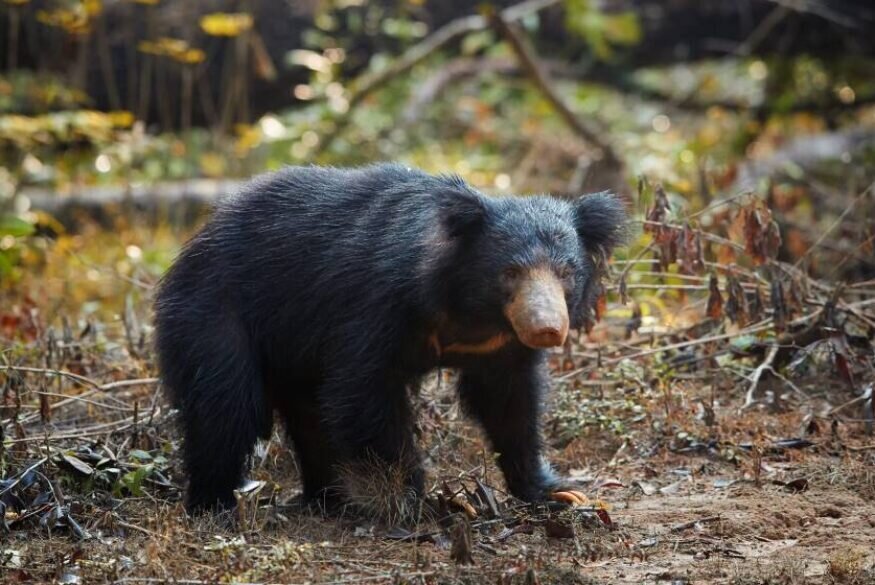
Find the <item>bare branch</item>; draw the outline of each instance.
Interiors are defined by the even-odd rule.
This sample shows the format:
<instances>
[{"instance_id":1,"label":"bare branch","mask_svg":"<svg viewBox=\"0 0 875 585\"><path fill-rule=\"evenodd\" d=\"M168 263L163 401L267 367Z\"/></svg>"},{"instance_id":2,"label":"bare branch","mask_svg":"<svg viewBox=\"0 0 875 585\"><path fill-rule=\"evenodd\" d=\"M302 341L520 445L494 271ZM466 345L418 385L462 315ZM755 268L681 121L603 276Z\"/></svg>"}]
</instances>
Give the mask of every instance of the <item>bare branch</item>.
<instances>
[{"instance_id":1,"label":"bare branch","mask_svg":"<svg viewBox=\"0 0 875 585\"><path fill-rule=\"evenodd\" d=\"M318 148L319 152L326 150L348 124L355 109L367 96L379 89L395 78L404 74L436 52L469 33L487 29L490 23L482 15L472 15L449 22L419 43L411 47L387 67L379 72L364 75L353 82L347 109L335 121L334 129L323 137ZM559 3L559 0L529 0L501 11L502 17L508 21L515 21Z\"/></svg>"},{"instance_id":2,"label":"bare branch","mask_svg":"<svg viewBox=\"0 0 875 585\"><path fill-rule=\"evenodd\" d=\"M493 25L508 43L537 88L550 103L557 112L580 138L599 150L603 161L608 165L615 168L622 168L622 162L613 149L597 130L591 128L582 121L568 106L556 90L545 68L543 67L533 49L500 13L494 13L491 18Z\"/></svg>"}]
</instances>

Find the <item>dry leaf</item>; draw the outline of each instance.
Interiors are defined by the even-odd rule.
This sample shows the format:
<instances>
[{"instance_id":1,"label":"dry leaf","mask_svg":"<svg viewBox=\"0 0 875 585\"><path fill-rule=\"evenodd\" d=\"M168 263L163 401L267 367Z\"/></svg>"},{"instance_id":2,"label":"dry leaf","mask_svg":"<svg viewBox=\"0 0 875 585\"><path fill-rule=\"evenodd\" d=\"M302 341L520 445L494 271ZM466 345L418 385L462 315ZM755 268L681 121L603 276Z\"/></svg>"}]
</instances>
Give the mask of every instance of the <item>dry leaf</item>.
<instances>
[{"instance_id":1,"label":"dry leaf","mask_svg":"<svg viewBox=\"0 0 875 585\"><path fill-rule=\"evenodd\" d=\"M723 299L718 286L718 280L716 275L712 274L709 280L709 296L707 306L707 314L708 318L718 320L722 319L723 313Z\"/></svg>"}]
</instances>

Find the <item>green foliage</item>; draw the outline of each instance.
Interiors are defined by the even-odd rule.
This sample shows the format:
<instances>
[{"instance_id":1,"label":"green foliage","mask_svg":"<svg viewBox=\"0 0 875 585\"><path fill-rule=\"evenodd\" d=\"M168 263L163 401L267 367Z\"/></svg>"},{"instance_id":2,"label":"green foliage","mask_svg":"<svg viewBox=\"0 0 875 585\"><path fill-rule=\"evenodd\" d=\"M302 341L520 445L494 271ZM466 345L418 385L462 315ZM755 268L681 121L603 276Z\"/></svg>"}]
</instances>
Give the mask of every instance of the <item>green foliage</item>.
<instances>
[{"instance_id":1,"label":"green foliage","mask_svg":"<svg viewBox=\"0 0 875 585\"><path fill-rule=\"evenodd\" d=\"M135 497L139 497L144 495L143 488L143 484L154 468L150 465L145 465L134 470L124 474L115 486L113 490L116 495L121 495L123 489Z\"/></svg>"},{"instance_id":2,"label":"green foliage","mask_svg":"<svg viewBox=\"0 0 875 585\"><path fill-rule=\"evenodd\" d=\"M589 45L597 57L602 60L607 60L614 56L614 46L631 46L640 42L642 35L640 20L637 14L631 11L627 11L616 13L607 13L601 9L600 3L589 0L565 0L566 18L566 25L568 29L580 35Z\"/></svg>"},{"instance_id":3,"label":"green foliage","mask_svg":"<svg viewBox=\"0 0 875 585\"><path fill-rule=\"evenodd\" d=\"M12 215L0 215L0 239L5 236L20 237L31 235L35 230L34 225L19 217Z\"/></svg>"},{"instance_id":4,"label":"green foliage","mask_svg":"<svg viewBox=\"0 0 875 585\"><path fill-rule=\"evenodd\" d=\"M12 274L20 256L21 239L33 234L35 230L34 225L23 218L10 214L0 214L0 279L7 278Z\"/></svg>"},{"instance_id":5,"label":"green foliage","mask_svg":"<svg viewBox=\"0 0 875 585\"><path fill-rule=\"evenodd\" d=\"M81 91L71 87L61 77L48 73L37 73L27 70L14 70L5 72L0 77L0 114L12 113L25 114L33 114L82 107L89 102L88 96Z\"/></svg>"}]
</instances>

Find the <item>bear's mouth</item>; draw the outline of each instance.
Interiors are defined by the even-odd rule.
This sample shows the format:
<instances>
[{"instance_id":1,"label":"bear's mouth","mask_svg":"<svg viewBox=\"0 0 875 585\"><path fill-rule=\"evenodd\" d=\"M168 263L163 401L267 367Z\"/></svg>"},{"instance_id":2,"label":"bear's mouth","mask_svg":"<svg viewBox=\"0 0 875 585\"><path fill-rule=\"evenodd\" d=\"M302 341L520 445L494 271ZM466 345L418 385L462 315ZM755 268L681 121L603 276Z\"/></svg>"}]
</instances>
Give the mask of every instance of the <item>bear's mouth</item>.
<instances>
[{"instance_id":1,"label":"bear's mouth","mask_svg":"<svg viewBox=\"0 0 875 585\"><path fill-rule=\"evenodd\" d=\"M536 267L527 271L518 281L511 296L511 300L504 308L504 313L521 343L535 349L541 349L560 346L564 344L567 337L569 326L569 319L563 283L550 268Z\"/></svg>"}]
</instances>

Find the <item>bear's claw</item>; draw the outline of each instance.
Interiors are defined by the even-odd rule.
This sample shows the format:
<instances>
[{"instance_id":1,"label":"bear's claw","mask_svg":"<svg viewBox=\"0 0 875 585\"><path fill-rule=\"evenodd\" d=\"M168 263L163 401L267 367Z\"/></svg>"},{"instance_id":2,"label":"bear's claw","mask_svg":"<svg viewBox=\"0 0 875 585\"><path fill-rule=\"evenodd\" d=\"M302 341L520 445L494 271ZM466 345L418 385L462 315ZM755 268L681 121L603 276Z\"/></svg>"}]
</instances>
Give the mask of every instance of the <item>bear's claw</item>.
<instances>
[{"instance_id":1,"label":"bear's claw","mask_svg":"<svg viewBox=\"0 0 875 585\"><path fill-rule=\"evenodd\" d=\"M568 490L566 491L555 491L550 494L550 499L573 506L581 506L590 505L590 501L588 497L580 491L574 490Z\"/></svg>"}]
</instances>

